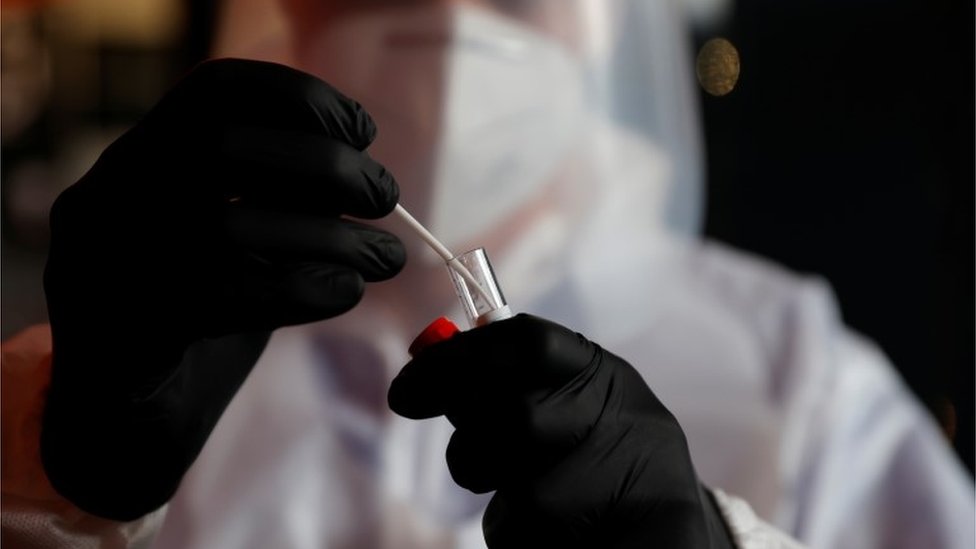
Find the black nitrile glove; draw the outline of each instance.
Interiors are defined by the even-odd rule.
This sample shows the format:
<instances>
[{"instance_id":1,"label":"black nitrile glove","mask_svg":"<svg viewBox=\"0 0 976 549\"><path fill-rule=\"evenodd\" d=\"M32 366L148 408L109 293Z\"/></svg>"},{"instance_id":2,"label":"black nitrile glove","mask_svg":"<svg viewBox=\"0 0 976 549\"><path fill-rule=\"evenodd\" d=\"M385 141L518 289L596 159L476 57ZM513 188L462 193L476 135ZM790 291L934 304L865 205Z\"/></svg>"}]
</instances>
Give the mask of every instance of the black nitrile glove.
<instances>
[{"instance_id":1,"label":"black nitrile glove","mask_svg":"<svg viewBox=\"0 0 976 549\"><path fill-rule=\"evenodd\" d=\"M484 534L490 548L544 547L631 548L729 548L734 547L714 501L698 480L681 427L629 364L576 333L548 321L524 314L460 334L422 350L395 378L389 392L390 407L400 415L416 419L445 415L456 428L447 450L447 462L455 482L479 494L497 489L483 517Z\"/></svg>"},{"instance_id":2,"label":"black nitrile glove","mask_svg":"<svg viewBox=\"0 0 976 549\"><path fill-rule=\"evenodd\" d=\"M116 520L132 520L166 503L201 449L215 424L263 350L272 329L336 316L360 301L366 282L391 278L404 266L404 247L394 235L338 217L378 218L391 212L398 199L398 187L391 175L364 152L377 128L361 106L314 77L280 65L242 60L205 62L187 76L141 122L111 145L83 178L59 197L51 212L52 237L45 281L54 345L52 380L42 430L42 462L55 489L89 513Z\"/></svg>"}]
</instances>

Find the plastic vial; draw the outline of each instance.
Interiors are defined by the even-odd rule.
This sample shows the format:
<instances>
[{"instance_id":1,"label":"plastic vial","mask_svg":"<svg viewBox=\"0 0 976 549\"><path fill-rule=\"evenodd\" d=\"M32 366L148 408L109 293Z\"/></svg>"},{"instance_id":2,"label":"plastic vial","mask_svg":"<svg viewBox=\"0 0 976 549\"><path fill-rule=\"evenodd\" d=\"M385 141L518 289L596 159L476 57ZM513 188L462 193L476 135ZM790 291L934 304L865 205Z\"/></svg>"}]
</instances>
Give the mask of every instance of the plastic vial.
<instances>
[{"instance_id":1,"label":"plastic vial","mask_svg":"<svg viewBox=\"0 0 976 549\"><path fill-rule=\"evenodd\" d=\"M478 248L457 256L448 261L447 266L470 327L476 327L511 317L512 313L497 282L486 252L483 248ZM470 276L463 276L461 271L466 269ZM475 282L479 287L472 287Z\"/></svg>"}]
</instances>

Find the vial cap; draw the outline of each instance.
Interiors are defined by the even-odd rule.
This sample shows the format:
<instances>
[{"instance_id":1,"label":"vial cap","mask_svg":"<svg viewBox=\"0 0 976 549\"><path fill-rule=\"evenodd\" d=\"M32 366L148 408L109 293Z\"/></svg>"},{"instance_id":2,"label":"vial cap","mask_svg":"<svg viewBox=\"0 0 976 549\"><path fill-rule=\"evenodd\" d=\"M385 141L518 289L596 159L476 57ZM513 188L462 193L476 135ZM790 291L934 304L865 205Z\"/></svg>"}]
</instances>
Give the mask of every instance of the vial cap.
<instances>
[{"instance_id":1,"label":"vial cap","mask_svg":"<svg viewBox=\"0 0 976 549\"><path fill-rule=\"evenodd\" d=\"M429 324L414 340L409 347L408 351L411 356L415 356L425 348L436 343L447 340L460 331L458 327L449 319L445 317L439 317Z\"/></svg>"}]
</instances>

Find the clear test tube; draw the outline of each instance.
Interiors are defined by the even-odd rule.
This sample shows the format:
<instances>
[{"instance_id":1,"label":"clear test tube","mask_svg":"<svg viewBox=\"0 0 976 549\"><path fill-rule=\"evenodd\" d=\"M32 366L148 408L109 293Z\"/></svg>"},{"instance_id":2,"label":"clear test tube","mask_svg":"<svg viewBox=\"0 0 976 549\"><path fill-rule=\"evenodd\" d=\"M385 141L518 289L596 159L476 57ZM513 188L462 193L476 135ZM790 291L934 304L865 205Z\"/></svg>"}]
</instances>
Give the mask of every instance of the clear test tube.
<instances>
[{"instance_id":1,"label":"clear test tube","mask_svg":"<svg viewBox=\"0 0 976 549\"><path fill-rule=\"evenodd\" d=\"M452 258L447 265L459 299L465 312L470 327L478 327L499 320L511 317L512 313L497 282L486 252L483 248L478 248ZM472 285L477 283L478 287Z\"/></svg>"}]
</instances>

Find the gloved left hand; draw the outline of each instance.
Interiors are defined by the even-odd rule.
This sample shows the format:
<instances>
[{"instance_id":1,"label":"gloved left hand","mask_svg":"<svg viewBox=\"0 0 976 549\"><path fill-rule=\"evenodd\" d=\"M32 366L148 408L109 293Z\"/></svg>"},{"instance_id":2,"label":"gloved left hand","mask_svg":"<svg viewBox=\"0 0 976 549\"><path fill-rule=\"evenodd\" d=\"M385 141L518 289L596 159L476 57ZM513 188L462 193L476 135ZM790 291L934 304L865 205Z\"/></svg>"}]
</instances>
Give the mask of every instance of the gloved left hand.
<instances>
[{"instance_id":1,"label":"gloved left hand","mask_svg":"<svg viewBox=\"0 0 976 549\"><path fill-rule=\"evenodd\" d=\"M539 318L523 314L460 334L424 349L395 377L389 392L389 404L396 413L415 420L445 415L456 428L447 449L447 463L457 484L480 494L497 489L483 517L484 535L490 547L727 548L734 547L714 500L698 480L680 425L628 363L569 329Z\"/></svg>"},{"instance_id":2,"label":"gloved left hand","mask_svg":"<svg viewBox=\"0 0 976 549\"><path fill-rule=\"evenodd\" d=\"M365 152L377 129L360 104L311 75L281 65L247 60L224 59L204 62L177 84L150 113L109 147L88 173L59 197L51 212L52 240L44 279L54 344L51 383L44 414L41 455L48 478L61 495L88 513L115 520L132 520L163 505L170 498L265 347L272 329L335 317L358 304L367 282L390 279L405 263L405 250L395 235L343 217L380 218L397 204L399 189L391 174Z\"/></svg>"}]
</instances>

